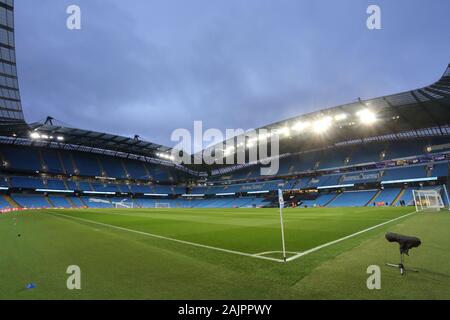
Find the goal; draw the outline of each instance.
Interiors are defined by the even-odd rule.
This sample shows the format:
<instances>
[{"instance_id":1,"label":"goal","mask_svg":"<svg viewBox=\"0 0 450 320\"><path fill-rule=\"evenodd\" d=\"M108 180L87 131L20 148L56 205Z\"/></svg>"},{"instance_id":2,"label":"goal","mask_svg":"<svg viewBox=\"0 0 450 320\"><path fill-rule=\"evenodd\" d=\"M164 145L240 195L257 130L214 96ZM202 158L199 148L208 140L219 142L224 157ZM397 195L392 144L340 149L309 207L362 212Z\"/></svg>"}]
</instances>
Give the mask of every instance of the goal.
<instances>
[{"instance_id":1,"label":"goal","mask_svg":"<svg viewBox=\"0 0 450 320\"><path fill-rule=\"evenodd\" d=\"M128 199L124 199L124 200L116 202L112 202L116 209L119 208L123 208L130 209L134 208L134 203L132 201L128 201Z\"/></svg>"},{"instance_id":2,"label":"goal","mask_svg":"<svg viewBox=\"0 0 450 320\"><path fill-rule=\"evenodd\" d=\"M438 189L433 189L413 190L413 198L415 207L417 212L422 211L439 211L445 207L441 194L442 190L441 188L436 188Z\"/></svg>"},{"instance_id":3,"label":"goal","mask_svg":"<svg viewBox=\"0 0 450 320\"><path fill-rule=\"evenodd\" d=\"M170 204L169 203L165 203L157 202L155 204L155 208L170 208Z\"/></svg>"}]
</instances>

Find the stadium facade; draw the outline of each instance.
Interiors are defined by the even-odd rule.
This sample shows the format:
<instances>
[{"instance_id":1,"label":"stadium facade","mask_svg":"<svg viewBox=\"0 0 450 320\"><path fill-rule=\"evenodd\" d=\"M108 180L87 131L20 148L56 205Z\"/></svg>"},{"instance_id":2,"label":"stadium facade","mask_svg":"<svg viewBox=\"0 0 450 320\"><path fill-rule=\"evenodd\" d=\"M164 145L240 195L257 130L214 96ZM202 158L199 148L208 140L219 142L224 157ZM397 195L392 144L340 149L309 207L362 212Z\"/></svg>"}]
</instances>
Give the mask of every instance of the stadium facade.
<instances>
[{"instance_id":1,"label":"stadium facade","mask_svg":"<svg viewBox=\"0 0 450 320\"><path fill-rule=\"evenodd\" d=\"M14 32L14 10L13 6L14 2L11 0L2 0L0 3L0 58L1 62L0 77L0 123L3 125L19 125L24 124L24 117L21 104L17 74Z\"/></svg>"},{"instance_id":2,"label":"stadium facade","mask_svg":"<svg viewBox=\"0 0 450 320\"><path fill-rule=\"evenodd\" d=\"M62 126L49 116L44 123L26 123L22 110L15 58L13 0L0 0L0 49L1 53L0 90L0 208L4 210L51 207L111 207L120 205L138 207L253 207L276 206L276 189L284 189L289 206L387 206L412 205L412 189L442 188L449 184L450 138L450 65L439 80L429 86L397 94L352 103L322 110L268 125L259 129L282 130L279 159L281 168L275 176L260 176L261 160L243 165L178 165L167 158L172 148L141 140L138 136L132 138L111 134ZM249 144L250 135L243 138ZM230 142L237 144L238 136Z\"/></svg>"}]
</instances>

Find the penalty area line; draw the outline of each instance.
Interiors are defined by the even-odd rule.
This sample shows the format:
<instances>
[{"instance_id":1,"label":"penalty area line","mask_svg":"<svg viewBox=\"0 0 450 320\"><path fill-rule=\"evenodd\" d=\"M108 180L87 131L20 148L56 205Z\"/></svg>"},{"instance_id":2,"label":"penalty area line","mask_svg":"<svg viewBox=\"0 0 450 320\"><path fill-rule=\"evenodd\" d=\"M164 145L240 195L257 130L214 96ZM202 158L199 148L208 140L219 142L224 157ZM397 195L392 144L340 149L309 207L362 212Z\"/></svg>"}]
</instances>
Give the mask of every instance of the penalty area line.
<instances>
[{"instance_id":1,"label":"penalty area line","mask_svg":"<svg viewBox=\"0 0 450 320\"><path fill-rule=\"evenodd\" d=\"M395 221L409 216L416 213L416 211L409 213L382 223L368 228L352 234L344 237L324 244L313 248L288 258L287 259L286 261L289 262L297 259L301 257L309 254L319 250L326 247L330 246L343 241L361 234L372 230L377 228Z\"/></svg>"},{"instance_id":2,"label":"penalty area line","mask_svg":"<svg viewBox=\"0 0 450 320\"><path fill-rule=\"evenodd\" d=\"M277 262L284 263L284 260L263 256L256 255L233 250L225 249L211 246L178 239L163 236L142 231L135 230L104 223L82 218L70 216L53 212L43 211L50 215L62 217L69 219L77 220L82 222L94 224L119 230L156 238L188 245L199 247L212 250L238 255L254 258L273 261Z\"/></svg>"}]
</instances>

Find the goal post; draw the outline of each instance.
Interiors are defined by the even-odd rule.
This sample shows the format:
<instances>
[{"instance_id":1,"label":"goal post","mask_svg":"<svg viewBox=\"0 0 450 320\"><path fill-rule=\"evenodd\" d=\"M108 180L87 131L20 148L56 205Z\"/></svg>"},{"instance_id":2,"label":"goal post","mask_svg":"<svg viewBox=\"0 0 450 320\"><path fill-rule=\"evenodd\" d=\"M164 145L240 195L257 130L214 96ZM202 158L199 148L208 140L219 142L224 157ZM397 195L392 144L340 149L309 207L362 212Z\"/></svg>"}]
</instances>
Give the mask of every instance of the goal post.
<instances>
[{"instance_id":1,"label":"goal post","mask_svg":"<svg viewBox=\"0 0 450 320\"><path fill-rule=\"evenodd\" d=\"M170 204L166 202L156 202L155 204L155 208L170 208Z\"/></svg>"},{"instance_id":2,"label":"goal post","mask_svg":"<svg viewBox=\"0 0 450 320\"><path fill-rule=\"evenodd\" d=\"M421 189L412 191L413 195L414 204L417 212L428 211L439 211L445 208L445 205L443 200L442 195L443 188L437 188L435 189Z\"/></svg>"},{"instance_id":3,"label":"goal post","mask_svg":"<svg viewBox=\"0 0 450 320\"><path fill-rule=\"evenodd\" d=\"M134 208L134 204L133 201L126 201L129 199L124 199L124 200L117 202L112 202L116 209L119 208L132 209Z\"/></svg>"}]
</instances>

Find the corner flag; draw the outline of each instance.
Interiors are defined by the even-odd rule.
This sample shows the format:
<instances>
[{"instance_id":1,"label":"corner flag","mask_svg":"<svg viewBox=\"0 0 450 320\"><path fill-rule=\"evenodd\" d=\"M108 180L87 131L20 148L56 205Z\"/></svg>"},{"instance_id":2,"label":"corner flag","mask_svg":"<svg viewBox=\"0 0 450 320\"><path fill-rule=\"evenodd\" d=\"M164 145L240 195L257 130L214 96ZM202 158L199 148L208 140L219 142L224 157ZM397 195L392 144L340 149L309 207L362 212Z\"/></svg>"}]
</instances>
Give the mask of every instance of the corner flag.
<instances>
[{"instance_id":1,"label":"corner flag","mask_svg":"<svg viewBox=\"0 0 450 320\"><path fill-rule=\"evenodd\" d=\"M286 263L286 253L285 246L284 231L283 218L282 214L282 210L284 207L284 203L283 192L280 188L278 191L278 198L280 210L280 216L281 230L282 240L283 258Z\"/></svg>"},{"instance_id":2,"label":"corner flag","mask_svg":"<svg viewBox=\"0 0 450 320\"><path fill-rule=\"evenodd\" d=\"M278 190L278 195L280 209L282 207L284 207L284 202L283 193L281 189Z\"/></svg>"}]
</instances>

